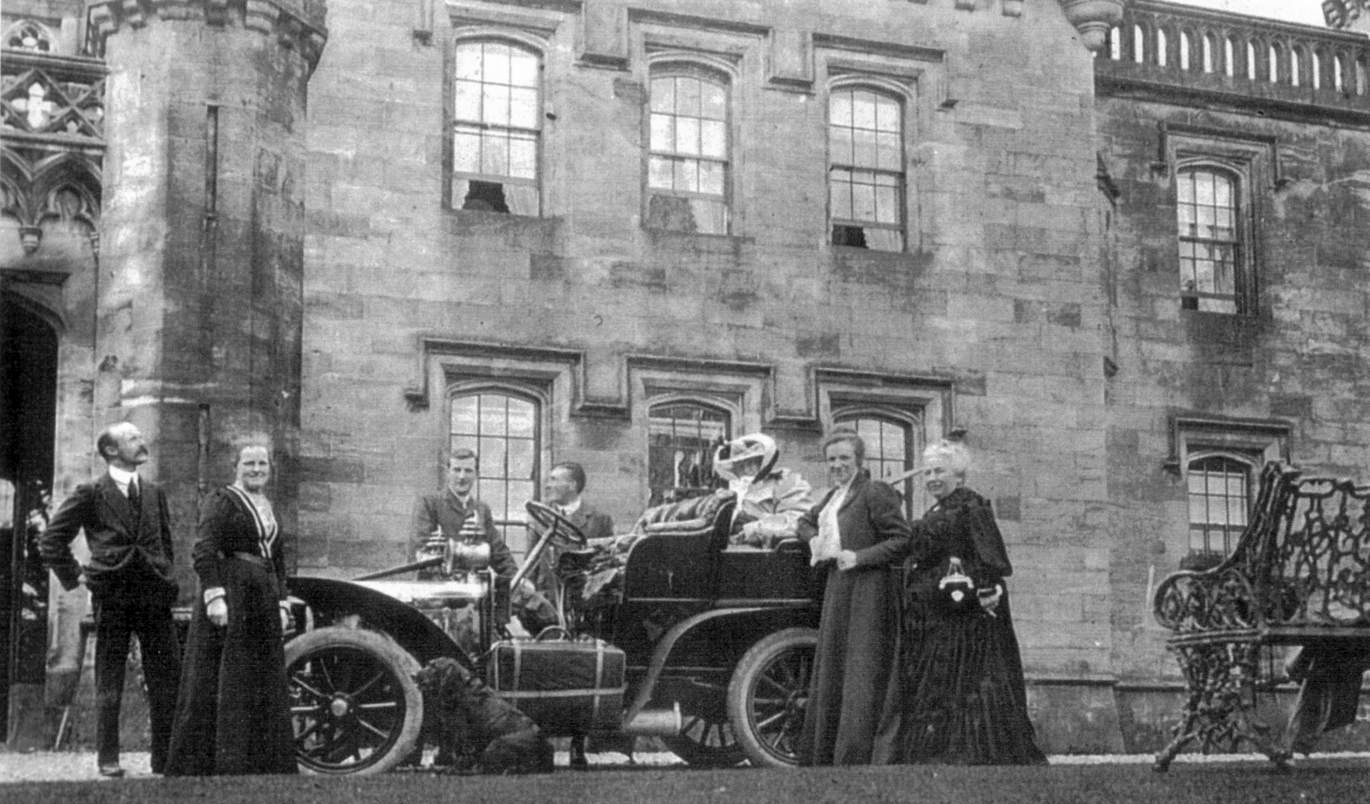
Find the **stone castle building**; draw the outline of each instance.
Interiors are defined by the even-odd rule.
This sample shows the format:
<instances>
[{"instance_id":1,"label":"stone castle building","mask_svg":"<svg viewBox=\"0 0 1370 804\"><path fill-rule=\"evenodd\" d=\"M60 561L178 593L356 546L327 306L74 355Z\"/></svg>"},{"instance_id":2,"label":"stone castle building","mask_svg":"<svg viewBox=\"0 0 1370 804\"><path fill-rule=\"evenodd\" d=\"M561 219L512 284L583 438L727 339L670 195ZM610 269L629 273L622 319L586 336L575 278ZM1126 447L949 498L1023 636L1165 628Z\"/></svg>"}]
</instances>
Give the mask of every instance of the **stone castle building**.
<instances>
[{"instance_id":1,"label":"stone castle building","mask_svg":"<svg viewBox=\"0 0 1370 804\"><path fill-rule=\"evenodd\" d=\"M102 425L128 418L156 445L149 473L172 494L184 592L197 496L230 477L228 439L245 428L276 436L276 497L298 572L343 577L404 562L413 497L440 484L443 451L471 445L481 452L481 491L516 550L526 545L522 506L556 460L584 463L593 500L625 530L643 507L683 487L707 486L709 451L719 438L764 429L782 445L782 462L822 486L821 433L845 422L867 435L873 472L891 477L914 465L924 444L961 425L977 458L970 484L993 500L1014 564L1014 607L1039 739L1048 752L1152 750L1173 721L1183 683L1149 607L1158 579L1228 551L1243 527L1259 465L1278 458L1320 473L1366 477L1370 454L1367 249L1370 244L1370 51L1363 0L1329 0L1327 30L1144 0L331 0L13 0L3 10L3 454L8 560L2 577L10 743L52 738L42 695L80 672L69 650L44 671L45 622L80 604L47 593L18 528L46 488L55 503L99 466L91 446ZM926 501L906 482L910 514Z\"/></svg>"}]
</instances>

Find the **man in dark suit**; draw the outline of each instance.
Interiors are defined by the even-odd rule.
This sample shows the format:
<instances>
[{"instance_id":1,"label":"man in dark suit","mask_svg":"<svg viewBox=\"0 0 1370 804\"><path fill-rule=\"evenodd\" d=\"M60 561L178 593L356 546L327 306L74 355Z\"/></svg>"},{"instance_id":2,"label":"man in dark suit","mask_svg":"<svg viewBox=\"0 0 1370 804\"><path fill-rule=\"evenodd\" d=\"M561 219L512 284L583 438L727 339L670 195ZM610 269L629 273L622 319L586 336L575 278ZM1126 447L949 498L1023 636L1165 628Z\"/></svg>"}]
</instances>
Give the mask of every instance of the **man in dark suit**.
<instances>
[{"instance_id":1,"label":"man in dark suit","mask_svg":"<svg viewBox=\"0 0 1370 804\"><path fill-rule=\"evenodd\" d=\"M552 467L544 487L547 503L579 529L587 539L607 539L613 537L613 526L610 516L601 512L583 500L582 496L587 480L584 468L578 462L560 462ZM544 556L539 571L539 588L555 596L558 584L555 573L557 558L550 549ZM585 735L576 735L571 738L569 749L571 767L578 769L588 768Z\"/></svg>"},{"instance_id":2,"label":"man in dark suit","mask_svg":"<svg viewBox=\"0 0 1370 804\"><path fill-rule=\"evenodd\" d=\"M66 591L76 588L83 574L91 595L96 637L95 675L97 720L96 733L98 770L106 778L124 775L119 762L119 717L130 635L137 635L149 702L151 729L151 762L153 773L161 773L165 763L180 674L180 651L170 611L180 591L172 577L173 553L168 507L162 488L139 477L138 469L150 455L140 430L129 422L110 425L97 437L96 448L107 464L107 472L89 483L79 485L52 517L39 545L43 559ZM76 562L69 546L80 530L84 531L91 558L83 570Z\"/></svg>"},{"instance_id":3,"label":"man in dark suit","mask_svg":"<svg viewBox=\"0 0 1370 804\"><path fill-rule=\"evenodd\" d=\"M582 497L587 479L584 468L576 462L561 462L552 467L545 485L545 490L548 503L575 525L587 539L605 538L613 536L613 527L611 517L585 502Z\"/></svg>"}]
</instances>

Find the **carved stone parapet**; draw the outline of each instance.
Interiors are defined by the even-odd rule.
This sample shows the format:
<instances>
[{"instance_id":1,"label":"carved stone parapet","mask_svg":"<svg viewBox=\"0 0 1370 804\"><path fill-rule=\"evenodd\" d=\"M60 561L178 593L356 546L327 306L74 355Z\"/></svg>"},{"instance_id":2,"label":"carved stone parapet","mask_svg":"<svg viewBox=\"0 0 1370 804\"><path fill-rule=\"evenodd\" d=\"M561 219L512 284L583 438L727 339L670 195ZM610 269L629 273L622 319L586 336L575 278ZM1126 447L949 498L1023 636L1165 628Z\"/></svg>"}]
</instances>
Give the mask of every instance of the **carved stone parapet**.
<instances>
[{"instance_id":1,"label":"carved stone parapet","mask_svg":"<svg viewBox=\"0 0 1370 804\"><path fill-rule=\"evenodd\" d=\"M1124 0L1058 0L1068 20L1080 34L1082 43L1091 51L1100 51L1104 46L1109 30L1123 19Z\"/></svg>"},{"instance_id":2,"label":"carved stone parapet","mask_svg":"<svg viewBox=\"0 0 1370 804\"><path fill-rule=\"evenodd\" d=\"M327 31L324 25L326 12L324 0L109 0L93 3L89 8L91 23L101 40L125 27L142 28L155 18L165 20L201 20L212 26L225 26L236 20L245 28L274 36L282 47L298 51L312 72L318 61L327 38Z\"/></svg>"}]
</instances>

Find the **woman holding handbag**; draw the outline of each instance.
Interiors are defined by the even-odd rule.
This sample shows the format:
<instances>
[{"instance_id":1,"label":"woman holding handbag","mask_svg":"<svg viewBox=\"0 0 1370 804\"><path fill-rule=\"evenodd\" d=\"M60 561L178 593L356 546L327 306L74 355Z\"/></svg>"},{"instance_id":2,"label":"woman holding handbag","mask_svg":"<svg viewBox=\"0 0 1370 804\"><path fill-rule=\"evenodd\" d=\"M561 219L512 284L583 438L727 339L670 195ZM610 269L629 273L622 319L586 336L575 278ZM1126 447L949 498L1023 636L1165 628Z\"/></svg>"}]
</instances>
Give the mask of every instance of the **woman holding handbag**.
<instances>
[{"instance_id":1,"label":"woman holding handbag","mask_svg":"<svg viewBox=\"0 0 1370 804\"><path fill-rule=\"evenodd\" d=\"M937 501L920 520L911 523L911 537L838 553L838 567L848 570L906 562L897 683L891 685L876 742L873 763L1041 764L1047 761L1034 742L1034 729L1028 717L1022 666L1004 582L1012 570L988 500L963 485L971 458L961 442L942 440L924 451L926 488Z\"/></svg>"}]
</instances>

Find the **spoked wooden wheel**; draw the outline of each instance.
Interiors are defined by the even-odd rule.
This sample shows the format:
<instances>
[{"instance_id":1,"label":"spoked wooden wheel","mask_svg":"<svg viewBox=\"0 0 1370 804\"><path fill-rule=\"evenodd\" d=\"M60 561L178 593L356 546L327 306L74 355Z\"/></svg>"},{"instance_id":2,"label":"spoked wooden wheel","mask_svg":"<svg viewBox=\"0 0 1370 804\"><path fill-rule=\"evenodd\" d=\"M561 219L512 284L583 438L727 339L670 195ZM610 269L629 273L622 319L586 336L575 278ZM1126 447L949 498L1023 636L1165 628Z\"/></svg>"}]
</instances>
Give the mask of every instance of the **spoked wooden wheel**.
<instances>
[{"instance_id":1,"label":"spoked wooden wheel","mask_svg":"<svg viewBox=\"0 0 1370 804\"><path fill-rule=\"evenodd\" d=\"M418 663L392 640L381 634L360 629L331 627L311 631L291 641L286 647L286 662L298 762L302 769L322 774L376 774L391 769L404 760L415 748L422 721L422 697L412 676L419 670Z\"/></svg>"},{"instance_id":2,"label":"spoked wooden wheel","mask_svg":"<svg viewBox=\"0 0 1370 804\"><path fill-rule=\"evenodd\" d=\"M729 719L735 729L738 745L753 765L779 767L798 765L800 759L798 743L806 712L818 632L810 628L790 628L767 636L752 646L738 663L728 688L727 705Z\"/></svg>"}]
</instances>

